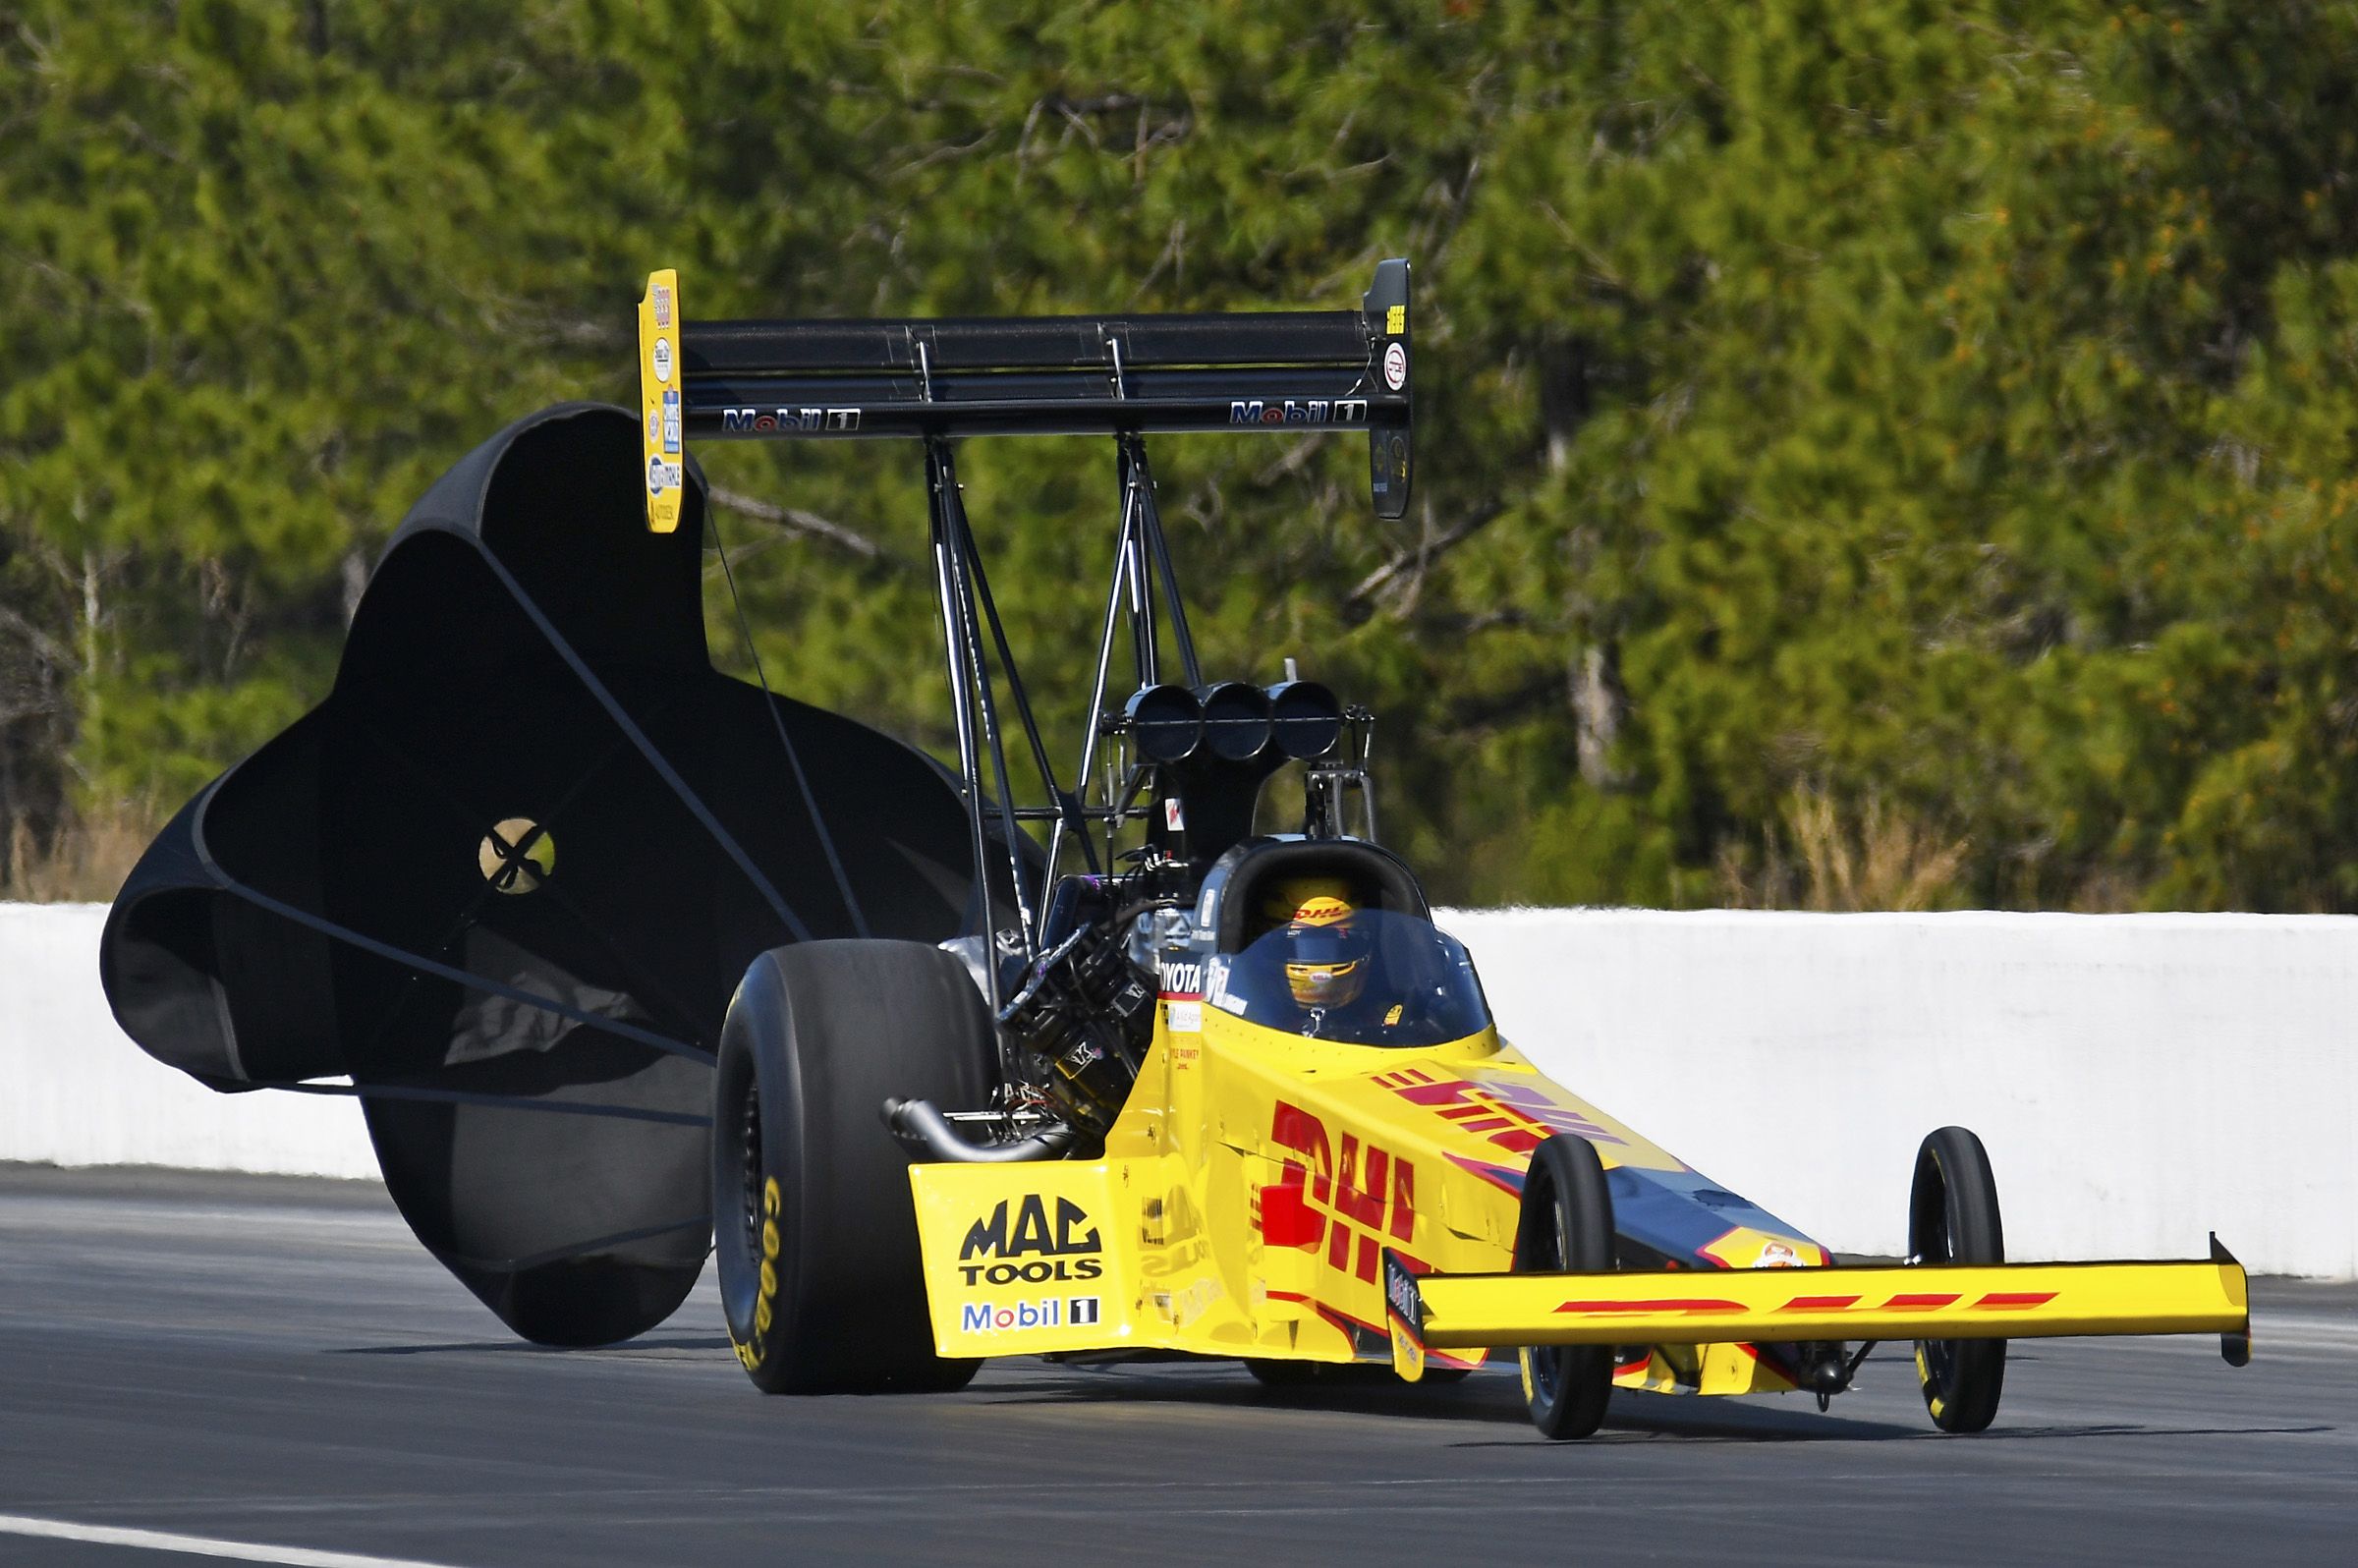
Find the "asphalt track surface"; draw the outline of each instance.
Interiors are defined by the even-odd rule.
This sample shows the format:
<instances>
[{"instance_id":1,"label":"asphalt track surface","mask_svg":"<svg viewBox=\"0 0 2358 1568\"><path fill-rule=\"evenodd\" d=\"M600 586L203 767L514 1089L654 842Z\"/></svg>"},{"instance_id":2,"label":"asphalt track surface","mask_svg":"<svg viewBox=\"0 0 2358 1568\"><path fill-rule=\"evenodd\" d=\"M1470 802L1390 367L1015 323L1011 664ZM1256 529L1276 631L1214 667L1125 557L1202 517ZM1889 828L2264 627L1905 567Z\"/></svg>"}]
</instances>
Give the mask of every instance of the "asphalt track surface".
<instances>
[{"instance_id":1,"label":"asphalt track surface","mask_svg":"<svg viewBox=\"0 0 2358 1568\"><path fill-rule=\"evenodd\" d=\"M1529 1428L1512 1376L1484 1373L1455 1386L1271 1394L1230 1366L1170 1364L1084 1370L1032 1361L995 1364L956 1396L766 1400L748 1385L728 1351L709 1280L671 1322L631 1345L601 1352L547 1352L516 1342L417 1246L376 1188L361 1185L0 1167L0 1564L195 1563L186 1537L253 1560L364 1565L384 1558L475 1568L599 1564L828 1562L2006 1563L2347 1563L2358 1559L2358 1289L2262 1282L2252 1367L2227 1369L2211 1338L2018 1345L1997 1428L1981 1438L1945 1438L1929 1428L1903 1348L1879 1351L1829 1415L1801 1398L1699 1401L1620 1394L1598 1439L1549 1445Z\"/></svg>"}]
</instances>

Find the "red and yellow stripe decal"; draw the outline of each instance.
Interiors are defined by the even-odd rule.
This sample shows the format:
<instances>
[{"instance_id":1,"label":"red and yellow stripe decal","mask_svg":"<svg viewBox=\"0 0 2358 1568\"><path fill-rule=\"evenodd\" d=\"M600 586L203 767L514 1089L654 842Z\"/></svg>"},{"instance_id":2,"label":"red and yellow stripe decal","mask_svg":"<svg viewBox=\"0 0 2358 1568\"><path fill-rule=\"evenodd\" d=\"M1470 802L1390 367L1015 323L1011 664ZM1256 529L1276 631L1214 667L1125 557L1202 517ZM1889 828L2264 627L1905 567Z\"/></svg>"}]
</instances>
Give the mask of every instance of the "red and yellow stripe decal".
<instances>
[{"instance_id":1,"label":"red and yellow stripe decal","mask_svg":"<svg viewBox=\"0 0 2358 1568\"><path fill-rule=\"evenodd\" d=\"M2223 1258L2214 1261L1858 1267L1573 1274L1425 1275L1415 1281L1422 1308L1422 1338L1428 1347L1573 1344L1659 1345L1814 1340L1843 1341L2248 1332L2248 1295L2242 1267Z\"/></svg>"}]
</instances>

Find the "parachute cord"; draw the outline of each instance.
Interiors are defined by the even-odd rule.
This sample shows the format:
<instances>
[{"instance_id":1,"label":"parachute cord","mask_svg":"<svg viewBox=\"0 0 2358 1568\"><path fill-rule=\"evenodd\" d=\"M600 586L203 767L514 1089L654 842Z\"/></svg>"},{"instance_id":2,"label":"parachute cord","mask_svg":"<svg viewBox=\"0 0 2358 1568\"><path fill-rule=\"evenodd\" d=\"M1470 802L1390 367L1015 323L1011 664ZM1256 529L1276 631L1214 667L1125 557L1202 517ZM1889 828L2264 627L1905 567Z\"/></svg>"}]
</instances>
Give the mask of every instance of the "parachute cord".
<instances>
[{"instance_id":1,"label":"parachute cord","mask_svg":"<svg viewBox=\"0 0 2358 1568\"><path fill-rule=\"evenodd\" d=\"M708 503L704 513L720 560L731 604L763 699L857 934L864 938L871 935L824 817L819 810L798 753L766 680L764 667L735 580L726 543L721 533L717 509Z\"/></svg>"}]
</instances>

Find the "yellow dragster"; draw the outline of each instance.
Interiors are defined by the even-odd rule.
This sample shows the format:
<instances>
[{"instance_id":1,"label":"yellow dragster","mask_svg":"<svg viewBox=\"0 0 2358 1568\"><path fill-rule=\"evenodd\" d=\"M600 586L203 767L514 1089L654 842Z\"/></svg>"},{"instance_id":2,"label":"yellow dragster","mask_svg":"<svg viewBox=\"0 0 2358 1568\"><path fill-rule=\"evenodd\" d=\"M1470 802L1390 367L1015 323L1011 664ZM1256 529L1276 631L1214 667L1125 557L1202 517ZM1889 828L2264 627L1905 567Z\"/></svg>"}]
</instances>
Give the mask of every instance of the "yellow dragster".
<instances>
[{"instance_id":1,"label":"yellow dragster","mask_svg":"<svg viewBox=\"0 0 2358 1568\"><path fill-rule=\"evenodd\" d=\"M933 573L958 753L955 794L921 792L867 818L851 857L819 816L771 845L798 899L826 867L852 937L797 941L756 957L729 1003L715 1066L711 1186L720 1288L738 1359L765 1391L957 1387L986 1356L1140 1352L1237 1358L1271 1380L1366 1361L1417 1377L1515 1349L1535 1422L1552 1436L1594 1430L1611 1391L1838 1394L1874 1341L1912 1340L1931 1416L1947 1430L1979 1430L1995 1415L2009 1337L2218 1332L2231 1362L2249 1349L2244 1275L2231 1260L2008 1265L1989 1162L1971 1133L1942 1128L1924 1142L1911 1192L1909 1263L1857 1268L1544 1077L1498 1036L1468 954L1434 925L1417 878L1375 840L1370 715L1285 662L1281 683L1207 679L1187 625L1145 440L1151 432L1363 436L1376 516L1407 515L1417 365L1409 262L1392 258L1354 309L827 322L690 320L673 271L652 274L638 316L645 506L651 531L699 525L702 503L690 439L905 440L924 446ZM1080 765L1060 777L1025 695L957 476L961 441L1030 435L1109 438L1116 528ZM777 726L801 799L864 783L796 749ZM1280 776L1302 788L1299 833L1255 832ZM1007 758L1019 735L1041 788L1023 802Z\"/></svg>"},{"instance_id":2,"label":"yellow dragster","mask_svg":"<svg viewBox=\"0 0 2358 1568\"><path fill-rule=\"evenodd\" d=\"M931 1359L871 1376L866 1386L949 1386L982 1357L1170 1351L1241 1360L1267 1381L1308 1380L1323 1366L1384 1362L1411 1379L1515 1351L1535 1422L1554 1437L1595 1430L1613 1387L1658 1393L1841 1392L1871 1343L1912 1340L1929 1411L1943 1429L1979 1430L1995 1415L2007 1339L2052 1335L2216 1333L2238 1365L2249 1343L2245 1276L2223 1250L2199 1262L2005 1263L1993 1186L1979 1141L1957 1128L1925 1141L1911 1197L1911 1258L1905 1265L1844 1266L1818 1240L1712 1182L1636 1131L1549 1080L1497 1035L1468 953L1431 922L1413 878L1389 853L1354 839L1248 839L1220 858L1192 905L1129 917L1129 963L1157 977L1150 1036L1130 1092L1088 1158L1051 1135L976 1147L925 1103L887 1096L885 1119L912 1147L950 1154L908 1166ZM811 1322L778 1328L798 1231L824 1219L785 1214L775 1180L756 1204L750 1180L766 1126L725 1100L732 1052L724 1046L722 1126L746 1129L748 1155L721 1191L747 1193L745 1246L768 1283L735 1310L740 1357L763 1387L847 1386L831 1372L857 1345ZM823 1030L820 966L905 949L896 977L847 984L872 1010L881 991L940 990L952 1017L981 994L953 958L913 944L840 942L781 952L797 969L772 987L758 965L731 1019L808 1040L802 1075L842 1066ZM1253 914L1311 868L1319 885L1348 885L1368 974L1353 1008L1304 1009L1287 982L1285 930Z\"/></svg>"},{"instance_id":3,"label":"yellow dragster","mask_svg":"<svg viewBox=\"0 0 2358 1568\"><path fill-rule=\"evenodd\" d=\"M1839 1392L1867 1342L1913 1339L1931 1413L1943 1428L1979 1429L1994 1412L2004 1339L2055 1335L2219 1332L2236 1361L2249 1329L2244 1275L2222 1251L2207 1261L2004 1264L1993 1192L1979 1141L1954 1128L1927 1140L1916 1180L1913 1266L1840 1266L1822 1244L1723 1188L1538 1071L1496 1033L1465 950L1395 894L1394 908L1362 911L1376 957L1362 1026L1309 1020L1275 976L1274 931L1228 954L1191 919L1161 953L1151 1048L1098 1159L1026 1163L917 1163L911 1170L935 1349L943 1358L1134 1349L1242 1358L1265 1378L1328 1364L1388 1360L1410 1378L1514 1347L1537 1421L1554 1436L1594 1429L1608 1386L1666 1393ZM1391 870L1370 846L1268 843L1233 855L1207 886L1203 907L1252 899L1260 863L1323 850L1324 862ZM1370 888L1402 887L1403 878L1365 875Z\"/></svg>"}]
</instances>

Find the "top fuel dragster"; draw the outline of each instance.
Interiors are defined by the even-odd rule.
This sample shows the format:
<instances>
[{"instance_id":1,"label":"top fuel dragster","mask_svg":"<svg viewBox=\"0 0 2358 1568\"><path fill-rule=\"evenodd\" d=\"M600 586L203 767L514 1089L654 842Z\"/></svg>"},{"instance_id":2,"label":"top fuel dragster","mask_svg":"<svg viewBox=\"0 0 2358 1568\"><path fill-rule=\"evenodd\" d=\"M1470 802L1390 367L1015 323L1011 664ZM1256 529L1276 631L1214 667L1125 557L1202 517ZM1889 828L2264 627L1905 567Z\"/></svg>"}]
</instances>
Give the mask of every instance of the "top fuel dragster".
<instances>
[{"instance_id":1,"label":"top fuel dragster","mask_svg":"<svg viewBox=\"0 0 2358 1568\"><path fill-rule=\"evenodd\" d=\"M1386 1362L1412 1379L1514 1350L1534 1421L1552 1437L1593 1431L1612 1390L1840 1393L1874 1342L1911 1340L1931 1418L1948 1431L1980 1430L1996 1413L2007 1339L2065 1334L2218 1333L2230 1363L2249 1352L2244 1274L2218 1244L2207 1261L2010 1264L1981 1143L1957 1127L1928 1137L1914 1172L1906 1263L1856 1267L1541 1075L1497 1035L1468 952L1435 925L1411 869L1375 842L1368 715L1313 681L1207 681L1186 625L1142 437L1155 430L1364 431L1378 515L1397 518L1408 500L1412 360L1407 264L1386 260L1358 311L970 321L689 322L672 273L654 274L640 312L647 520L658 531L675 521L687 437L918 438L927 449L934 563L972 855L1000 862L968 935L936 945L870 940L790 946L757 959L730 1005L715 1084L714 1208L723 1294L740 1362L763 1389L957 1385L988 1355L1175 1353L1242 1359L1266 1380L1300 1379L1336 1363ZM957 486L953 438L1003 433L1099 433L1115 442L1119 521L1078 788L1063 787L1031 716ZM1289 761L1302 781L1298 831L1254 832L1261 790ZM1016 805L1002 713L1009 708L1039 771L1043 801ZM1109 706L1108 670L1128 650L1132 691Z\"/></svg>"},{"instance_id":2,"label":"top fuel dragster","mask_svg":"<svg viewBox=\"0 0 2358 1568\"><path fill-rule=\"evenodd\" d=\"M666 271L641 301L639 406L563 405L523 418L458 461L403 520L362 595L329 696L190 802L143 856L108 915L100 970L116 1018L146 1051L216 1089L357 1096L389 1192L422 1244L516 1332L549 1345L608 1344L663 1322L716 1255L731 1342L764 1390L955 1387L993 1354L1224 1356L1281 1382L1359 1363L1431 1378L1514 1351L1537 1423L1554 1436L1593 1429L1612 1390L1839 1393L1875 1342L1910 1340L1933 1420L1968 1431L1994 1416L2008 1339L2049 1334L2219 1333L2230 1362L2249 1353L2244 1274L2232 1261L2008 1263L1989 1161L1972 1134L1943 1128L1925 1140L1913 1176L1905 1264L1856 1267L1541 1075L1498 1036L1468 953L1433 924L1418 878L1376 840L1370 714L1314 679L1207 676L1187 624L1146 444L1158 431L1363 439L1376 515L1407 512L1416 363L1408 264L1385 260L1357 309L967 320L691 321ZM703 613L704 541L721 537L692 442L886 438L925 449L933 585L958 751L955 770L873 729L712 667ZM1117 522L1078 767L1060 774L1035 721L957 477L962 439L1036 433L1109 439ZM1039 787L1019 798L1010 752L1028 756Z\"/></svg>"}]
</instances>

